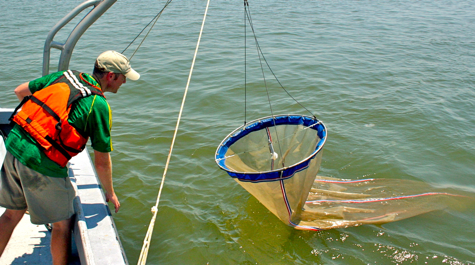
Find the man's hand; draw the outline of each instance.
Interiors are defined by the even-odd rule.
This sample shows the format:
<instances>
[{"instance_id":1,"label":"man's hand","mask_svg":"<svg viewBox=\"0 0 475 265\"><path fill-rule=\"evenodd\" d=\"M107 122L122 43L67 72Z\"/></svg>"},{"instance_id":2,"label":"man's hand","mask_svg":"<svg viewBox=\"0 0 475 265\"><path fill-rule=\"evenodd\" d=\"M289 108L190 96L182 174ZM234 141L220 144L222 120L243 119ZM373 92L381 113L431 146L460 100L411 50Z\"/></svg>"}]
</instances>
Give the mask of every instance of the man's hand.
<instances>
[{"instance_id":1,"label":"man's hand","mask_svg":"<svg viewBox=\"0 0 475 265\"><path fill-rule=\"evenodd\" d=\"M115 209L115 213L117 213L119 211L120 207L120 203L115 193L113 194L112 195L106 192L105 194L106 198L106 202L110 202L109 201L114 204Z\"/></svg>"}]
</instances>

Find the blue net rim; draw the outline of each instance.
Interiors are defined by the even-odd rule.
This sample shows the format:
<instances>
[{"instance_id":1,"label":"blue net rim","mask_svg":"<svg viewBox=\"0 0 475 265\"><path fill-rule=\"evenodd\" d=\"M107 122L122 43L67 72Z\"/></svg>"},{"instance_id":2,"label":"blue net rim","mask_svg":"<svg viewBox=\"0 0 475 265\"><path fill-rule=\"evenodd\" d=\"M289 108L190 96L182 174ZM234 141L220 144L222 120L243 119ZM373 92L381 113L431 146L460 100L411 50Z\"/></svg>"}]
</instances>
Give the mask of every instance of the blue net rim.
<instances>
[{"instance_id":1,"label":"blue net rim","mask_svg":"<svg viewBox=\"0 0 475 265\"><path fill-rule=\"evenodd\" d=\"M314 117L308 116L287 114L283 115L270 116L254 120L236 129L225 138L218 147L215 154L215 160L219 167L227 172L232 178L237 178L241 181L254 182L260 182L275 181L290 178L296 173L307 168L310 162L322 149L327 137L327 131L325 125L320 121ZM238 140L252 132L277 125L285 125L302 125L317 131L320 139L312 153L301 161L293 165L270 171L258 172L239 172L228 168L225 164L225 155L231 145L238 141Z\"/></svg>"}]
</instances>

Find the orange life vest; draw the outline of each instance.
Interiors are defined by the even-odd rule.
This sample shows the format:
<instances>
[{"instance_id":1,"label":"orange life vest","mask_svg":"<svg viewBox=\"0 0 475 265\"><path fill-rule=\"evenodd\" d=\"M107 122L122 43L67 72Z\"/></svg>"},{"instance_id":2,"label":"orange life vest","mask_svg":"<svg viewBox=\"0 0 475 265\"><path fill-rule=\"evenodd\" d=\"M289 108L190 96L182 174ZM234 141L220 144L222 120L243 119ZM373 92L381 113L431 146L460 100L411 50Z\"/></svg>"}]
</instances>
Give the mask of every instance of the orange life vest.
<instances>
[{"instance_id":1,"label":"orange life vest","mask_svg":"<svg viewBox=\"0 0 475 265\"><path fill-rule=\"evenodd\" d=\"M15 116L15 112L12 121L21 126L40 145L47 157L61 166L65 167L68 161L84 149L88 140L88 136L84 135L68 122L69 115L74 102L80 98L92 95L99 95L105 97L99 87L95 86L88 82L83 78L83 74L75 71L68 70L50 85L38 91L24 99L17 108L23 107Z\"/></svg>"}]
</instances>

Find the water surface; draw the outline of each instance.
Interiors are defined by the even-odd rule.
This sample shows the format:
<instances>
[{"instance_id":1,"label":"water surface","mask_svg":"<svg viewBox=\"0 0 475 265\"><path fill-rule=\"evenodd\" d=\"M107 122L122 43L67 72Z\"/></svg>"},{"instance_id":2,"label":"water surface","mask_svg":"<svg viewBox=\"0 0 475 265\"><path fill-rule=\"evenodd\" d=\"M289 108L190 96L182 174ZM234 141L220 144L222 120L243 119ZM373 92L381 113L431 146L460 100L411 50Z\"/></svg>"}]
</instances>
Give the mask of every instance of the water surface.
<instances>
[{"instance_id":1,"label":"water surface","mask_svg":"<svg viewBox=\"0 0 475 265\"><path fill-rule=\"evenodd\" d=\"M474 192L475 138L475 90L475 21L472 10L475 1L303 1L264 0L249 1L254 27L261 47L275 74L292 95L327 125L329 134L324 150L320 175L346 179L377 178L418 180L437 187ZM215 165L214 153L221 140L244 121L244 48L243 5L241 1L216 0L211 3L177 139L163 191L149 256L149 264L467 264L475 264L475 221L473 208L443 210L380 226L371 225L317 232L298 231L286 226ZM206 1L172 1L131 63L143 77L137 82L128 81L116 95L106 95L113 109L114 183L123 208L114 217L130 263L136 263L151 216L150 209L155 202L169 149L199 32ZM43 42L51 27L81 1L20 1L0 1L0 103L2 107L14 107L18 102L12 91L17 85L41 76ZM70 68L90 73L94 59L103 51L110 49L121 51L162 7L165 1L131 0L118 2L88 30L76 46ZM247 73L247 121L270 114L255 47L249 41ZM308 114L284 93L267 72L274 112ZM60 42L68 32L58 35Z\"/></svg>"}]
</instances>

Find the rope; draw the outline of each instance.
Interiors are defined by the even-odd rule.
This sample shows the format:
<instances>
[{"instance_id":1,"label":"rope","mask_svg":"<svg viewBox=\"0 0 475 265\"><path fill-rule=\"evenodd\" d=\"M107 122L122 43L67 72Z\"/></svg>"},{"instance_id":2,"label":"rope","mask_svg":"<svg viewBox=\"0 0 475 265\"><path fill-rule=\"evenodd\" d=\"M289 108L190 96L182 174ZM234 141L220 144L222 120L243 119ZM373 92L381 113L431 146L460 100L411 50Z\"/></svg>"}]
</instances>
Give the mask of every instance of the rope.
<instances>
[{"instance_id":1,"label":"rope","mask_svg":"<svg viewBox=\"0 0 475 265\"><path fill-rule=\"evenodd\" d=\"M155 222L158 210L158 207L168 168L171 157L172 152L177 134L183 110L191 78L196 58L198 51L203 30L208 10L210 0L207 0L207 3L201 27L199 35L189 74L183 98L177 121L172 141L164 171L156 202L156 203L151 209L153 215L147 233L145 237L143 246L140 255L139 259L138 264L141 265L145 264L147 257L152 235Z\"/></svg>"},{"instance_id":2,"label":"rope","mask_svg":"<svg viewBox=\"0 0 475 265\"><path fill-rule=\"evenodd\" d=\"M161 15L165 9L172 1L173 0L167 0L167 1L163 8L157 14L138 34L127 46L122 52L122 54L131 46L144 31L151 23L152 25L140 43L129 58L130 62L131 61L133 57L138 50L146 39L158 20L158 19ZM152 23L153 21L153 25Z\"/></svg>"},{"instance_id":3,"label":"rope","mask_svg":"<svg viewBox=\"0 0 475 265\"><path fill-rule=\"evenodd\" d=\"M287 94L290 98L291 98L304 109L312 116L315 117L315 115L302 104L293 97L285 88L277 77L264 55L264 54L258 42L255 30L254 29L248 1L244 0L244 2L245 20L247 17L247 20L252 31L254 38L261 65L261 69L263 72L263 69L261 59L261 55L268 68L280 86ZM265 82L265 76L264 78L264 84ZM266 91L267 89L267 84L266 86Z\"/></svg>"},{"instance_id":4,"label":"rope","mask_svg":"<svg viewBox=\"0 0 475 265\"><path fill-rule=\"evenodd\" d=\"M245 9L244 16L243 24L244 32L244 126L247 122L247 30L246 21L247 11L247 6L249 6L247 0L244 0L244 11Z\"/></svg>"},{"instance_id":5,"label":"rope","mask_svg":"<svg viewBox=\"0 0 475 265\"><path fill-rule=\"evenodd\" d=\"M244 6L245 10L245 17L247 17L254 36L256 48L261 68L261 71L266 92L269 106L272 118L273 118L275 134L276 136L279 149L279 155L283 156L282 155L282 149L280 144L279 135L278 135L276 126L275 122L275 118L270 97L269 89L267 85L264 69L263 65L262 63L262 58L266 61L263 53L259 46L256 34L253 26L252 19L250 11L251 10L246 7L249 7L247 0L244 0L245 2ZM282 167L285 167L284 162L284 160L282 160ZM269 144L273 145L272 144L270 138L269 139ZM270 68L269 64L267 64L268 67L271 71L273 73L271 69ZM272 151L271 155L273 156L274 155L274 151ZM278 82L278 78L274 75L274 76ZM272 164L274 164L274 160L272 158ZM284 89L282 85L281 86L286 92L285 87ZM270 136L270 132L268 130L269 134L269 138Z\"/></svg>"},{"instance_id":6,"label":"rope","mask_svg":"<svg viewBox=\"0 0 475 265\"><path fill-rule=\"evenodd\" d=\"M245 11L244 20L245 20L244 24L245 32L244 30L245 38L245 65L247 64L247 55L246 51L247 47L246 42L246 19L249 24L254 38L257 52L261 69L263 80L267 95L267 98L271 114L274 119L274 113L270 96L270 94L266 79L264 69L263 60L279 85L287 94L291 98L299 105L308 112L312 117L316 118L314 114L292 96L285 88L277 77L264 55L264 54L259 44L256 33L254 29L251 13L249 6L248 0L244 0L244 13ZM280 144L279 136L276 129L274 120L274 125L275 133L277 140L279 154L282 155L282 150ZM246 125L247 109L247 95L246 97L247 90L245 84L245 104L244 111L245 123ZM245 66L245 83L247 83L247 70ZM283 158L282 160L282 167L285 167Z\"/></svg>"}]
</instances>

